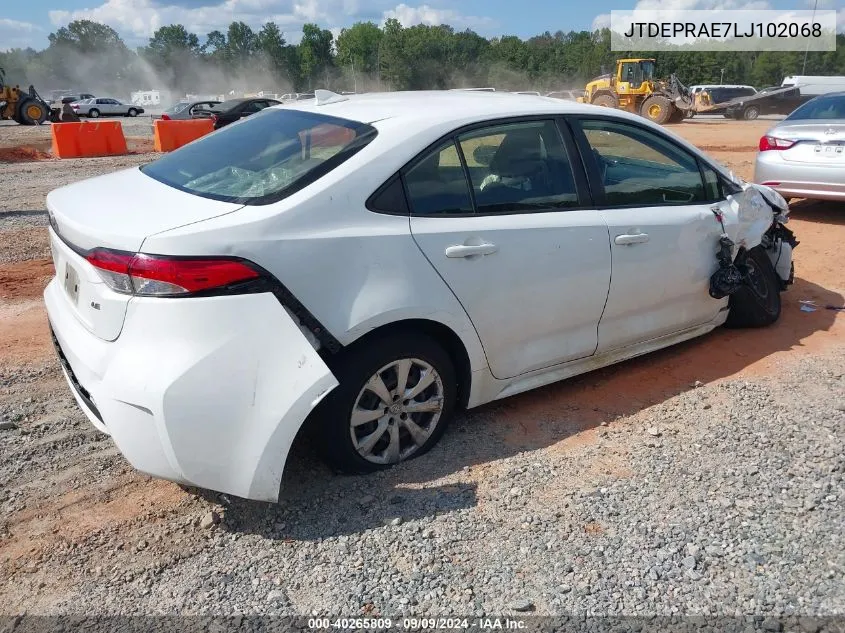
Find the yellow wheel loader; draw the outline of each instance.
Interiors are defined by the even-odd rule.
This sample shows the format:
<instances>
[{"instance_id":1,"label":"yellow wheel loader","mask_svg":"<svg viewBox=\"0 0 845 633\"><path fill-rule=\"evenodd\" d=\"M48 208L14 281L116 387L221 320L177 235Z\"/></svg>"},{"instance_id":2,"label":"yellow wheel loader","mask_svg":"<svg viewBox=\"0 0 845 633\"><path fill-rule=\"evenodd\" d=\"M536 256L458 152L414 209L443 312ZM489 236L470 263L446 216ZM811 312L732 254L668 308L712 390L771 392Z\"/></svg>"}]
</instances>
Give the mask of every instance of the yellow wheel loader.
<instances>
[{"instance_id":1,"label":"yellow wheel loader","mask_svg":"<svg viewBox=\"0 0 845 633\"><path fill-rule=\"evenodd\" d=\"M607 74L597 77L586 85L584 97L579 98L579 101L602 106L617 108L642 115L659 124L681 121L694 106L693 101L686 87L673 75L666 81L658 81L654 79L655 59L636 58L618 60L614 74Z\"/></svg>"},{"instance_id":2,"label":"yellow wheel loader","mask_svg":"<svg viewBox=\"0 0 845 633\"><path fill-rule=\"evenodd\" d=\"M50 105L40 97L33 86L29 86L28 91L23 91L18 85L12 86L5 85L5 74L0 67L0 120L13 120L20 124L27 125L39 125L52 118Z\"/></svg>"},{"instance_id":3,"label":"yellow wheel loader","mask_svg":"<svg viewBox=\"0 0 845 633\"><path fill-rule=\"evenodd\" d=\"M715 103L707 90L701 90L694 95L672 74L667 81L654 80L655 59L634 58L617 60L615 74L605 74L594 79L586 85L584 96L578 98L577 102L622 109L639 114L659 124L679 122L698 113L705 114L714 110L722 109L740 102L744 104L794 90L791 86L783 87L749 96L742 96L725 102Z\"/></svg>"}]
</instances>

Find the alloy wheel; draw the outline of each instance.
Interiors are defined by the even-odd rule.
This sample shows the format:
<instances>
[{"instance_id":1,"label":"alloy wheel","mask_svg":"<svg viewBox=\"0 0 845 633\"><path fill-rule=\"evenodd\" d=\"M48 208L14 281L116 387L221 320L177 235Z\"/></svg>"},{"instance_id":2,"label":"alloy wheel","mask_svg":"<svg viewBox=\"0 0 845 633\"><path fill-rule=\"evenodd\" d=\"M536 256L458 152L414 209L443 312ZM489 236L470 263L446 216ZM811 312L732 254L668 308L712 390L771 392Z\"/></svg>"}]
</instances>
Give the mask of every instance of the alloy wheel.
<instances>
[{"instance_id":1,"label":"alloy wheel","mask_svg":"<svg viewBox=\"0 0 845 633\"><path fill-rule=\"evenodd\" d=\"M392 362L379 369L366 383L360 391L353 406L349 422L352 443L359 456L370 462L378 464L393 464L407 459L422 447L432 435L440 420L444 404L444 391L441 377L431 364L416 358L404 358Z\"/></svg>"}]
</instances>

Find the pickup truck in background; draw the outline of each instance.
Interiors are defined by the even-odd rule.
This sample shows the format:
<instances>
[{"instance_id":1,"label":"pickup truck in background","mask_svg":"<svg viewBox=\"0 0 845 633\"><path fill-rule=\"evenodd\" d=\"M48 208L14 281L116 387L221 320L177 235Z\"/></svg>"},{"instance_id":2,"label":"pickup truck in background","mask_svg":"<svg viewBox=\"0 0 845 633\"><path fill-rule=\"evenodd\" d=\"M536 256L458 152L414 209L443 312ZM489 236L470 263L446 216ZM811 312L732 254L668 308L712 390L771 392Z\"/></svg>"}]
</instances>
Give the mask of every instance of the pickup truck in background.
<instances>
[{"instance_id":1,"label":"pickup truck in background","mask_svg":"<svg viewBox=\"0 0 845 633\"><path fill-rule=\"evenodd\" d=\"M727 118L754 120L761 115L778 114L787 115L808 99L802 97L800 88L796 87L784 91L784 86L773 86L762 89L754 95L754 99L744 100L738 99L727 107L724 113Z\"/></svg>"}]
</instances>

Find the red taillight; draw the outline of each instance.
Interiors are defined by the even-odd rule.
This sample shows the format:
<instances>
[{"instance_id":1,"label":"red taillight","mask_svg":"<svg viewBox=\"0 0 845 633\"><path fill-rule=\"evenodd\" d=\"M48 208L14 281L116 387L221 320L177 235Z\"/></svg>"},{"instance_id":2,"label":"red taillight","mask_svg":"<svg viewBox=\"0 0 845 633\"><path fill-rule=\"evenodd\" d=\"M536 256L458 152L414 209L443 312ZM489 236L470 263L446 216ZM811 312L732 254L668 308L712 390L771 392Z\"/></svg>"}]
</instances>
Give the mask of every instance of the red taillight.
<instances>
[{"instance_id":1,"label":"red taillight","mask_svg":"<svg viewBox=\"0 0 845 633\"><path fill-rule=\"evenodd\" d=\"M794 145L797 142L793 140L782 139L770 136L762 136L759 142L759 151L780 150L788 149Z\"/></svg>"},{"instance_id":2,"label":"red taillight","mask_svg":"<svg viewBox=\"0 0 845 633\"><path fill-rule=\"evenodd\" d=\"M164 120L170 120L170 118L168 114L164 113L161 115L161 119Z\"/></svg>"},{"instance_id":3,"label":"red taillight","mask_svg":"<svg viewBox=\"0 0 845 633\"><path fill-rule=\"evenodd\" d=\"M78 110L80 106L75 104L72 104L71 107L74 110Z\"/></svg>"},{"instance_id":4,"label":"red taillight","mask_svg":"<svg viewBox=\"0 0 845 633\"><path fill-rule=\"evenodd\" d=\"M218 119L218 117L216 114L212 114L211 117L210 117L213 122L216 123Z\"/></svg>"},{"instance_id":5,"label":"red taillight","mask_svg":"<svg viewBox=\"0 0 845 633\"><path fill-rule=\"evenodd\" d=\"M260 277L259 273L242 260L227 258L174 258L141 254L135 254L97 248L90 252L85 258L93 265L108 286L116 292L141 296L183 296L228 286Z\"/></svg>"}]
</instances>

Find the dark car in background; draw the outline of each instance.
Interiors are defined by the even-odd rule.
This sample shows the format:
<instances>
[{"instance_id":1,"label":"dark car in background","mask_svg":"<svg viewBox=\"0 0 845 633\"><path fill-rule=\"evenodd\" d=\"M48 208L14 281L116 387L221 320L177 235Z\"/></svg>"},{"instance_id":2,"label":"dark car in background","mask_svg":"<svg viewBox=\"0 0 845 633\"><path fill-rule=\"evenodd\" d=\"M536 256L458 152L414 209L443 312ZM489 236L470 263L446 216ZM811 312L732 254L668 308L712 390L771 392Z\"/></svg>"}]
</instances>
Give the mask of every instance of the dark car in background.
<instances>
[{"instance_id":1,"label":"dark car in background","mask_svg":"<svg viewBox=\"0 0 845 633\"><path fill-rule=\"evenodd\" d=\"M256 113L268 107L281 104L283 102L273 99L255 97L257 98L243 98L228 100L209 108L203 109L195 109L192 118L211 118L214 123L214 129L219 129L224 126Z\"/></svg>"},{"instance_id":2,"label":"dark car in background","mask_svg":"<svg viewBox=\"0 0 845 633\"><path fill-rule=\"evenodd\" d=\"M739 87L716 87L705 89L713 104L722 104L736 100L740 98L753 96L758 93L754 88L737 86ZM721 107L707 111L703 114L722 114L728 118L727 107Z\"/></svg>"},{"instance_id":3,"label":"dark car in background","mask_svg":"<svg viewBox=\"0 0 845 633\"><path fill-rule=\"evenodd\" d=\"M200 110L207 110L220 104L220 100L180 100L164 111L160 118L164 120L184 120L193 118L194 113Z\"/></svg>"},{"instance_id":4,"label":"dark car in background","mask_svg":"<svg viewBox=\"0 0 845 633\"><path fill-rule=\"evenodd\" d=\"M751 101L745 102L741 100L725 109L725 117L748 120L755 120L759 115L777 114L788 115L803 102L799 87L785 88L781 86L771 86L763 89L757 93L757 98Z\"/></svg>"}]
</instances>

